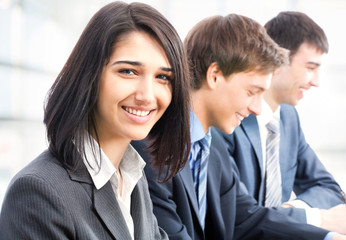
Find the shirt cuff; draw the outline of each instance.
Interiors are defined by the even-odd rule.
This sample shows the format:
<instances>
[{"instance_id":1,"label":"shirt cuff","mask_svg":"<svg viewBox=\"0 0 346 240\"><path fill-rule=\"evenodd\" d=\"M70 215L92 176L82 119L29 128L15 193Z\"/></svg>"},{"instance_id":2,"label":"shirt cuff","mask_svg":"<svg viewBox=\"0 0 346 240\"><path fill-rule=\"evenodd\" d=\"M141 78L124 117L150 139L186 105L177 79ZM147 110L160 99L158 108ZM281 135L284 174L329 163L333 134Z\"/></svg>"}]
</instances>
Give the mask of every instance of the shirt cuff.
<instances>
[{"instance_id":1,"label":"shirt cuff","mask_svg":"<svg viewBox=\"0 0 346 240\"><path fill-rule=\"evenodd\" d=\"M301 200L296 200L298 199L287 202L286 203L294 207L298 208L302 208L307 209L311 208L308 204Z\"/></svg>"},{"instance_id":2,"label":"shirt cuff","mask_svg":"<svg viewBox=\"0 0 346 240\"><path fill-rule=\"evenodd\" d=\"M307 224L313 225L317 227L320 227L321 223L321 214L320 209L316 208L308 208L310 209L305 209L306 213L306 216Z\"/></svg>"},{"instance_id":3,"label":"shirt cuff","mask_svg":"<svg viewBox=\"0 0 346 240\"><path fill-rule=\"evenodd\" d=\"M334 232L330 232L325 236L324 240L332 240L332 238L338 233Z\"/></svg>"}]
</instances>

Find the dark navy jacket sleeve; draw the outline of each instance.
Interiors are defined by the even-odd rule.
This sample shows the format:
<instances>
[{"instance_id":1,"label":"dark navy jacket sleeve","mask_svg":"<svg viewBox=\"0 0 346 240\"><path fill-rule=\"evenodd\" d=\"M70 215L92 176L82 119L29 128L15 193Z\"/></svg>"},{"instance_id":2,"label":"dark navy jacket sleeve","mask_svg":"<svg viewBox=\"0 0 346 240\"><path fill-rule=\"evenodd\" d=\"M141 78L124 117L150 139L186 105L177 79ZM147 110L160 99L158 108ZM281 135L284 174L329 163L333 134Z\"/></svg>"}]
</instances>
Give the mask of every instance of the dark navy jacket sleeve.
<instances>
[{"instance_id":1,"label":"dark navy jacket sleeve","mask_svg":"<svg viewBox=\"0 0 346 240\"><path fill-rule=\"evenodd\" d=\"M300 124L298 113L294 107L287 105L282 105L281 110L281 114L284 126L287 133L287 139L289 140L289 144L298 143L298 144L294 150L297 154L295 157L296 161L296 170L294 178L294 184L293 189L298 199L302 200L312 207L326 209L342 203L345 203L340 192L342 191L340 187L333 177L326 169L320 160L317 155L309 145L306 140ZM287 131L291 130L291 132Z\"/></svg>"}]
</instances>

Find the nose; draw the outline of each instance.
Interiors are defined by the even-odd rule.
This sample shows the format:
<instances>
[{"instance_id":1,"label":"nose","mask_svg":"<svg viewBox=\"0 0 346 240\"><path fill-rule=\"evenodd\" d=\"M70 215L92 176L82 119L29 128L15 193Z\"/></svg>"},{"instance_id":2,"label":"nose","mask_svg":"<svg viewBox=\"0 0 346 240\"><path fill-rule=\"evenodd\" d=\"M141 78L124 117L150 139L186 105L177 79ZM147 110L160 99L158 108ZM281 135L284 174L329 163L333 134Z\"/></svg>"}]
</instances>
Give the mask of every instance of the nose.
<instances>
[{"instance_id":1,"label":"nose","mask_svg":"<svg viewBox=\"0 0 346 240\"><path fill-rule=\"evenodd\" d=\"M262 95L259 95L257 96L252 99L248 108L250 112L251 113L257 116L258 115L261 113L262 107Z\"/></svg>"},{"instance_id":2,"label":"nose","mask_svg":"<svg viewBox=\"0 0 346 240\"><path fill-rule=\"evenodd\" d=\"M140 103L142 104L146 104L150 103L155 100L154 95L154 85L153 80L149 77L144 77L140 79L138 83L135 95L135 100Z\"/></svg>"},{"instance_id":3,"label":"nose","mask_svg":"<svg viewBox=\"0 0 346 240\"><path fill-rule=\"evenodd\" d=\"M318 73L315 73L315 74L311 80L310 83L310 85L315 87L319 87L319 78Z\"/></svg>"}]
</instances>

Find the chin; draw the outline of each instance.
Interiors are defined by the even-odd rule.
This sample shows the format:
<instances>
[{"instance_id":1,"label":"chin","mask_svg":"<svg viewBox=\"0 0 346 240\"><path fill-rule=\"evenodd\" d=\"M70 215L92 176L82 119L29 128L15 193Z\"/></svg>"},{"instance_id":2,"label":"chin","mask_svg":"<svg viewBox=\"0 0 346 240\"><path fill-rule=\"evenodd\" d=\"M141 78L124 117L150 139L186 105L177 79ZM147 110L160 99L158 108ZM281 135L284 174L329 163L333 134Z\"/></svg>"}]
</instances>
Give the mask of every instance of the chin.
<instances>
[{"instance_id":1,"label":"chin","mask_svg":"<svg viewBox=\"0 0 346 240\"><path fill-rule=\"evenodd\" d=\"M292 106L294 106L298 105L298 104L302 98L298 99L294 99L289 103L288 104Z\"/></svg>"},{"instance_id":2,"label":"chin","mask_svg":"<svg viewBox=\"0 0 346 240\"><path fill-rule=\"evenodd\" d=\"M227 134L232 134L234 132L235 128L236 127L231 126L233 127L229 127L220 129L222 131Z\"/></svg>"},{"instance_id":3,"label":"chin","mask_svg":"<svg viewBox=\"0 0 346 240\"><path fill-rule=\"evenodd\" d=\"M150 131L137 131L135 132L131 132L127 134L127 138L129 138L131 140L137 141L145 139L148 136L149 132Z\"/></svg>"},{"instance_id":4,"label":"chin","mask_svg":"<svg viewBox=\"0 0 346 240\"><path fill-rule=\"evenodd\" d=\"M234 132L235 128L236 127L232 127L229 131L225 132L228 134L232 134Z\"/></svg>"},{"instance_id":5,"label":"chin","mask_svg":"<svg viewBox=\"0 0 346 240\"><path fill-rule=\"evenodd\" d=\"M146 135L144 134L142 135L133 136L131 140L133 140L137 141L145 139L148 135L147 133Z\"/></svg>"}]
</instances>

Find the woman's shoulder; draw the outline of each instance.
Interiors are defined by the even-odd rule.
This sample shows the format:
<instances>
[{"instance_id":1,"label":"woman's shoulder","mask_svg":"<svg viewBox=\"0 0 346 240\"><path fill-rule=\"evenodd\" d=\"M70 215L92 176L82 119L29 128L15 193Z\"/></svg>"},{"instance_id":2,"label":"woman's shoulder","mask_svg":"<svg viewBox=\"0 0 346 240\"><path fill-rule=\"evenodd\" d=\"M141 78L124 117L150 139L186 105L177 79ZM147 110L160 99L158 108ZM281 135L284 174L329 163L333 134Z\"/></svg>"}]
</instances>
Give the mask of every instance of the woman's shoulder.
<instances>
[{"instance_id":1,"label":"woman's shoulder","mask_svg":"<svg viewBox=\"0 0 346 240\"><path fill-rule=\"evenodd\" d=\"M68 174L66 170L62 165L49 151L50 150L46 150L43 152L19 171L12 179L10 185L17 181L23 181L23 179L35 179L47 182L51 182L53 183L58 179L64 178L64 176L68 177ZM26 181L29 182L33 183L33 181Z\"/></svg>"},{"instance_id":2,"label":"woman's shoulder","mask_svg":"<svg viewBox=\"0 0 346 240\"><path fill-rule=\"evenodd\" d=\"M82 187L81 182L87 183L91 183L90 177L80 176L71 174L47 149L16 174L12 179L7 188L7 197L12 198L24 195L31 196L37 198L41 197L49 199L55 199L59 198L63 201L71 200L71 198L75 198L85 193L85 187ZM88 185L93 186L90 184L86 184Z\"/></svg>"}]
</instances>

